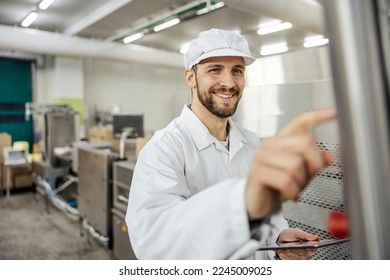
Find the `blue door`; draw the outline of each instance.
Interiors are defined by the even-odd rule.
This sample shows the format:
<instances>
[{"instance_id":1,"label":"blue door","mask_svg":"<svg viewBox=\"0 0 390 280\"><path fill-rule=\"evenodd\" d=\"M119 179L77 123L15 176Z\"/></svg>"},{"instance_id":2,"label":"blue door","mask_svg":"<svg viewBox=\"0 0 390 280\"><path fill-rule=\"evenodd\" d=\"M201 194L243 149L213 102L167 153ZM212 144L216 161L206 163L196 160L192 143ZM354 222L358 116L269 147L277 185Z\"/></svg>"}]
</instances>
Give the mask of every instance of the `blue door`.
<instances>
[{"instance_id":1,"label":"blue door","mask_svg":"<svg viewBox=\"0 0 390 280\"><path fill-rule=\"evenodd\" d=\"M12 136L12 142L19 141L29 141L30 151L31 152L33 140L33 135L32 122L31 117L27 122L25 118L25 102L32 102L32 62L23 60L7 59L0 58L0 132L6 132Z\"/></svg>"}]
</instances>

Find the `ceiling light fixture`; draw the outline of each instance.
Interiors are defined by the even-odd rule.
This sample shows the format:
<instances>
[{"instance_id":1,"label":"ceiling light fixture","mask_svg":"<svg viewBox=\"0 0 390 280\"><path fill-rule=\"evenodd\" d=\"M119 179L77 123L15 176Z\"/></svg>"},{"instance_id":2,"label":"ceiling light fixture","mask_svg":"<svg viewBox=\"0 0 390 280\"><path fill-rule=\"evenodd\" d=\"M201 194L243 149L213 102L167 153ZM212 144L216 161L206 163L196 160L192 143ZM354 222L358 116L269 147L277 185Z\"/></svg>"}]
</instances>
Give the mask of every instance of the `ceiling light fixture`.
<instances>
[{"instance_id":1,"label":"ceiling light fixture","mask_svg":"<svg viewBox=\"0 0 390 280\"><path fill-rule=\"evenodd\" d=\"M280 22L280 20L277 24L269 25L268 24L266 25L260 26L257 32L260 35L264 35L280 31L292 28L293 25L289 22Z\"/></svg>"},{"instance_id":2,"label":"ceiling light fixture","mask_svg":"<svg viewBox=\"0 0 390 280\"><path fill-rule=\"evenodd\" d=\"M188 50L190 42L189 44L189 42L184 44L183 44L180 49L180 53L184 55Z\"/></svg>"},{"instance_id":3,"label":"ceiling light fixture","mask_svg":"<svg viewBox=\"0 0 390 280\"><path fill-rule=\"evenodd\" d=\"M21 25L24 27L28 27L35 21L38 16L38 13L36 12L30 12L26 18L22 21Z\"/></svg>"},{"instance_id":4,"label":"ceiling light fixture","mask_svg":"<svg viewBox=\"0 0 390 280\"><path fill-rule=\"evenodd\" d=\"M175 18L175 19L170 20L161 24L155 26L153 29L155 32L158 32L167 28L171 27L180 23L180 19L179 18Z\"/></svg>"},{"instance_id":5,"label":"ceiling light fixture","mask_svg":"<svg viewBox=\"0 0 390 280\"><path fill-rule=\"evenodd\" d=\"M329 39L327 38L323 38L323 36L317 36L315 37L305 38L303 45L305 48L309 48L314 47L325 45L329 43Z\"/></svg>"},{"instance_id":6,"label":"ceiling light fixture","mask_svg":"<svg viewBox=\"0 0 390 280\"><path fill-rule=\"evenodd\" d=\"M225 6L225 3L223 2L218 2L212 5L210 6L212 6L211 10L213 10L221 8Z\"/></svg>"},{"instance_id":7,"label":"ceiling light fixture","mask_svg":"<svg viewBox=\"0 0 390 280\"><path fill-rule=\"evenodd\" d=\"M127 44L139 39L143 37L144 35L143 31L126 37L123 39L123 43Z\"/></svg>"},{"instance_id":8,"label":"ceiling light fixture","mask_svg":"<svg viewBox=\"0 0 390 280\"><path fill-rule=\"evenodd\" d=\"M174 25L182 22L187 21L198 16L197 11L201 10L206 8L208 12L213 12L226 6L224 2L208 0L196 0L191 2L177 8L173 10L169 9L164 12L159 12L138 20L136 24L131 29L124 30L114 36L107 39L108 40L116 42L123 42L124 38L136 33L143 32L146 36L149 34L160 31L164 28L167 28ZM170 22L173 17L175 21ZM169 22L169 26L166 26ZM164 24L161 27L160 24Z\"/></svg>"},{"instance_id":9,"label":"ceiling light fixture","mask_svg":"<svg viewBox=\"0 0 390 280\"><path fill-rule=\"evenodd\" d=\"M209 5L205 5L207 6L203 8L196 11L196 15L202 15L207 13L221 8L225 6L225 3L223 2L217 2L217 3Z\"/></svg>"},{"instance_id":10,"label":"ceiling light fixture","mask_svg":"<svg viewBox=\"0 0 390 280\"><path fill-rule=\"evenodd\" d=\"M42 0L39 4L39 8L42 10L46 10L55 0Z\"/></svg>"},{"instance_id":11,"label":"ceiling light fixture","mask_svg":"<svg viewBox=\"0 0 390 280\"><path fill-rule=\"evenodd\" d=\"M282 43L280 44L270 45L262 47L260 50L260 54L263 56L271 55L274 54L283 53L288 51L288 47L286 43Z\"/></svg>"}]
</instances>

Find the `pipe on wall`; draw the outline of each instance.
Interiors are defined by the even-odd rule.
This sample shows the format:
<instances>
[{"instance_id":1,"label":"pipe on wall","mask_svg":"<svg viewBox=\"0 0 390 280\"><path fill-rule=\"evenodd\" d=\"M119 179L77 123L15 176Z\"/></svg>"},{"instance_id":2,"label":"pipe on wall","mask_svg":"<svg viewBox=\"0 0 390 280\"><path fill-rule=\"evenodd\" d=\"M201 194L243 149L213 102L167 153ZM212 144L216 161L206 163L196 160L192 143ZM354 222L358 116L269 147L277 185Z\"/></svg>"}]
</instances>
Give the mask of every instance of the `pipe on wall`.
<instances>
[{"instance_id":1,"label":"pipe on wall","mask_svg":"<svg viewBox=\"0 0 390 280\"><path fill-rule=\"evenodd\" d=\"M124 45L116 43L97 40L89 39L32 29L0 25L0 48L10 49L41 54L61 55L72 56L91 57L115 60L120 61L127 61L180 68L184 67L183 59L181 54L137 45Z\"/></svg>"}]
</instances>

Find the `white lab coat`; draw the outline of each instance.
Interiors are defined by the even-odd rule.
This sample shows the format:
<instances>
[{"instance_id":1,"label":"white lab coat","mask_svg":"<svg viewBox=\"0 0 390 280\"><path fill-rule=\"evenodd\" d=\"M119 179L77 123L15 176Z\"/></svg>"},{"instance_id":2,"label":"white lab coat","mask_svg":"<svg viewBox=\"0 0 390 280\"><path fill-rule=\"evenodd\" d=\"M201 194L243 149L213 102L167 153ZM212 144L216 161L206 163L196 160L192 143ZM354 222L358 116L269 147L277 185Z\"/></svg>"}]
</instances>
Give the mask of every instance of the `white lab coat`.
<instances>
[{"instance_id":1,"label":"white lab coat","mask_svg":"<svg viewBox=\"0 0 390 280\"><path fill-rule=\"evenodd\" d=\"M237 250L250 243L251 238L244 198L244 191L253 153L260 143L258 136L239 126L229 119L230 128L229 137L229 151L217 140L212 135L186 104L179 117L175 119L165 128L156 132L150 141L145 145L138 158L132 180L126 217L129 235L134 252L139 259L227 259ZM260 227L262 240L271 239L275 240L280 231L288 226L285 220L279 214L271 218L271 222L277 230L272 235L267 229ZM266 254L257 252L255 258L267 258ZM252 249L243 254L253 254Z\"/></svg>"}]
</instances>

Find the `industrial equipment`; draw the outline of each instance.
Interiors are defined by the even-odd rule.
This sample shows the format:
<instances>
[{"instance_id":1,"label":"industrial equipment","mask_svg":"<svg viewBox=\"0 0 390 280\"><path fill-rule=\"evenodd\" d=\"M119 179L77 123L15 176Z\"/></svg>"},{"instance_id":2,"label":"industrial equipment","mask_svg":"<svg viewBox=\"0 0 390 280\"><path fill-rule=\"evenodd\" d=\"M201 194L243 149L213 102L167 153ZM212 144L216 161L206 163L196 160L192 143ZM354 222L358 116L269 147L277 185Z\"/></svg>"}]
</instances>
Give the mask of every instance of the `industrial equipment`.
<instances>
[{"instance_id":1,"label":"industrial equipment","mask_svg":"<svg viewBox=\"0 0 390 280\"><path fill-rule=\"evenodd\" d=\"M283 213L291 227L296 227L317 235L323 240L339 239L339 236L333 236L328 227L329 223L329 215L335 211L342 213L347 213L346 200L346 193L344 187L344 177L342 165L340 146L336 143L330 143L318 142L319 147L324 150L331 151L334 156L334 160L332 164L317 174L312 180L308 186L301 194L297 202L285 202L283 206ZM336 259L347 260L352 258L351 246L351 242L345 242L316 250L311 259Z\"/></svg>"},{"instance_id":2,"label":"industrial equipment","mask_svg":"<svg viewBox=\"0 0 390 280\"><path fill-rule=\"evenodd\" d=\"M112 147L94 148L82 146L78 148L78 177L79 181L78 196L78 207L81 218L94 228L97 233L107 238L108 242L108 247L112 248L112 222L111 218L112 196L112 163L120 156Z\"/></svg>"},{"instance_id":3,"label":"industrial equipment","mask_svg":"<svg viewBox=\"0 0 390 280\"><path fill-rule=\"evenodd\" d=\"M125 223L125 218L128 202L128 198L133 174L136 162L124 161L113 162L113 202L112 215L113 237L113 255L118 259L135 259L135 256L131 246L128 234L128 229Z\"/></svg>"},{"instance_id":4,"label":"industrial equipment","mask_svg":"<svg viewBox=\"0 0 390 280\"><path fill-rule=\"evenodd\" d=\"M78 115L70 105L37 104L33 103L26 103L26 119L33 115L34 127L34 141L33 152L42 153L42 161L33 161L33 172L45 180L48 181L52 188L55 188L66 180L68 175L71 162L71 159L61 157L55 154L55 148L60 147L70 147L72 143L78 140Z\"/></svg>"},{"instance_id":5,"label":"industrial equipment","mask_svg":"<svg viewBox=\"0 0 390 280\"><path fill-rule=\"evenodd\" d=\"M119 115L113 115L113 133L114 138L120 138L122 134L125 130L129 130L128 137L131 138L144 137L144 134L143 115L126 115L123 114Z\"/></svg>"}]
</instances>

